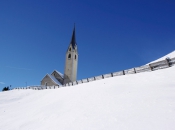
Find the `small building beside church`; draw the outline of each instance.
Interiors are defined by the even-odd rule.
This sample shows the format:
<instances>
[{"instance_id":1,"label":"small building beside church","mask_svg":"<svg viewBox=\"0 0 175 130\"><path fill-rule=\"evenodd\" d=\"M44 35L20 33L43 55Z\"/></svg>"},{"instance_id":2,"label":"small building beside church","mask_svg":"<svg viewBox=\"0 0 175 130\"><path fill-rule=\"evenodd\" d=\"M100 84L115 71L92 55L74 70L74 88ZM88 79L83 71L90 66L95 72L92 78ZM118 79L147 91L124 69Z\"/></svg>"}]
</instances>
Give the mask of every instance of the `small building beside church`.
<instances>
[{"instance_id":1,"label":"small building beside church","mask_svg":"<svg viewBox=\"0 0 175 130\"><path fill-rule=\"evenodd\" d=\"M41 85L44 86L58 86L63 85L67 83L76 81L77 79L77 74L78 58L78 53L76 40L75 33L75 25L73 31L71 41L66 52L65 65L65 67L64 74L60 73L59 71L55 70L50 74L46 74L42 80L41 81Z\"/></svg>"}]
</instances>

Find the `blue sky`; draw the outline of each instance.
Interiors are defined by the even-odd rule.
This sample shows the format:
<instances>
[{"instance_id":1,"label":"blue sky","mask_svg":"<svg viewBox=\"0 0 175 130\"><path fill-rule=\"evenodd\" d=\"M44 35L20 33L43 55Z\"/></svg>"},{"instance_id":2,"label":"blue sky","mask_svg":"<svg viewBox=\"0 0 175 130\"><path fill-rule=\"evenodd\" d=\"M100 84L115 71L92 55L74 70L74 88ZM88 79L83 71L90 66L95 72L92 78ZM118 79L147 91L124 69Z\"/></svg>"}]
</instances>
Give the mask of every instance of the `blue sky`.
<instances>
[{"instance_id":1,"label":"blue sky","mask_svg":"<svg viewBox=\"0 0 175 130\"><path fill-rule=\"evenodd\" d=\"M78 46L79 57L78 72L78 79L90 77L140 66L145 64L162 56L173 51L175 46L175 0L124 0L120 1L114 0L103 1L97 0L90 0L86 1L82 0L15 0L1 0L0 3L0 89L6 86L12 85L12 87L16 87L28 85L38 85L43 77L48 73L50 73L55 69L63 73L64 72L65 58L66 51L71 39L74 23L76 23L76 38Z\"/></svg>"}]
</instances>

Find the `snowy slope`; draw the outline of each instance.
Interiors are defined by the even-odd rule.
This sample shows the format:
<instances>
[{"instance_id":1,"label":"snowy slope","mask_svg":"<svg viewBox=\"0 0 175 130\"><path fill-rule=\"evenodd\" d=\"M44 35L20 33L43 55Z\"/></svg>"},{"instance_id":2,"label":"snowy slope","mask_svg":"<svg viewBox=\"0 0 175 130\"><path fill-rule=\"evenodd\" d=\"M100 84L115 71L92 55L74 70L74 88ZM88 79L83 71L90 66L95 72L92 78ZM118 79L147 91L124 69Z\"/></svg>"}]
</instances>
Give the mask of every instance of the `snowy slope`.
<instances>
[{"instance_id":1,"label":"snowy slope","mask_svg":"<svg viewBox=\"0 0 175 130\"><path fill-rule=\"evenodd\" d=\"M151 63L159 61L164 60L167 58L175 58L175 49L174 51L156 60L151 62Z\"/></svg>"},{"instance_id":2,"label":"snowy slope","mask_svg":"<svg viewBox=\"0 0 175 130\"><path fill-rule=\"evenodd\" d=\"M169 68L155 71L129 75L113 77L106 79L83 84L75 86L56 89L39 90L15 90L7 92L0 92L0 129L3 130L71 130L175 130L175 82L174 78L175 66Z\"/></svg>"}]
</instances>

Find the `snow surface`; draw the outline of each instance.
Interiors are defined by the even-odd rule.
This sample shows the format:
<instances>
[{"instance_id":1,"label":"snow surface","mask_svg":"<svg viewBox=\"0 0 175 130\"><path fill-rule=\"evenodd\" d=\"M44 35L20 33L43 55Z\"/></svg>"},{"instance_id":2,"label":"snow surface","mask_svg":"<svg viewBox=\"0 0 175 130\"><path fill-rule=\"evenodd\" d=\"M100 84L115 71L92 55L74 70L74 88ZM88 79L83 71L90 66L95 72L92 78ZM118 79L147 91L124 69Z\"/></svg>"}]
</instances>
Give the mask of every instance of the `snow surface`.
<instances>
[{"instance_id":1,"label":"snow surface","mask_svg":"<svg viewBox=\"0 0 175 130\"><path fill-rule=\"evenodd\" d=\"M157 62L163 60L165 60L167 58L175 58L175 49L174 51L156 60L149 63Z\"/></svg>"},{"instance_id":2,"label":"snow surface","mask_svg":"<svg viewBox=\"0 0 175 130\"><path fill-rule=\"evenodd\" d=\"M73 86L69 87L62 87L58 89L32 90L14 90L6 92L0 92L0 129L3 130L71 130L175 130L175 82L174 78L175 66L168 68L155 71L114 77Z\"/></svg>"}]
</instances>

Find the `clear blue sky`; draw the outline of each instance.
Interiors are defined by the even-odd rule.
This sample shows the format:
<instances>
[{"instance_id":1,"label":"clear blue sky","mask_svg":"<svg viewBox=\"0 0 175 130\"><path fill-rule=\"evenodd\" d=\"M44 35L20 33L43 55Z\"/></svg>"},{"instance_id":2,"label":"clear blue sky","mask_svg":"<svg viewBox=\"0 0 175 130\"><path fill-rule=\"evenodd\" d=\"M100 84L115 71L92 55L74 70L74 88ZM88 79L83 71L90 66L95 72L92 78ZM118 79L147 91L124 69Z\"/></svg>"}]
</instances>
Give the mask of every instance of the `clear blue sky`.
<instances>
[{"instance_id":1,"label":"clear blue sky","mask_svg":"<svg viewBox=\"0 0 175 130\"><path fill-rule=\"evenodd\" d=\"M135 67L143 65L164 55L174 50L175 46L175 0L110 0L106 1L96 0L97 1L91 0L86 1L82 0L1 0L0 3L0 88L11 85L12 87L25 86L27 81L27 85L38 85L43 77L48 73L50 73L55 69L63 73L64 72L65 58L65 53L70 42L74 23L76 23L76 38L78 46L79 55L78 74L78 79L90 77Z\"/></svg>"}]
</instances>

